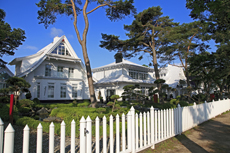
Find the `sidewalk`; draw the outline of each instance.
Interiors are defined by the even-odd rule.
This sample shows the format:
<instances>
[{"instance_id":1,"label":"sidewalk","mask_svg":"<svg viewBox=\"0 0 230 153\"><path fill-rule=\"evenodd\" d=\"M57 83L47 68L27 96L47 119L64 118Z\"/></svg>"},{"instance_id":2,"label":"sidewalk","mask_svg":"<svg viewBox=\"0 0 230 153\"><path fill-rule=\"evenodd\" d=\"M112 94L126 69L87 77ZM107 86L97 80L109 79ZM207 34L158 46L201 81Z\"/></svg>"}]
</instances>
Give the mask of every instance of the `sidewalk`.
<instances>
[{"instance_id":1,"label":"sidewalk","mask_svg":"<svg viewBox=\"0 0 230 153\"><path fill-rule=\"evenodd\" d=\"M196 153L206 153L210 152L223 153L230 153L230 112L224 114L210 120L194 128L183 133L179 136L174 137L170 139L160 143L155 146L155 150L150 149L146 149L140 153L151 153L155 152L168 153L191 153L189 152Z\"/></svg>"}]
</instances>

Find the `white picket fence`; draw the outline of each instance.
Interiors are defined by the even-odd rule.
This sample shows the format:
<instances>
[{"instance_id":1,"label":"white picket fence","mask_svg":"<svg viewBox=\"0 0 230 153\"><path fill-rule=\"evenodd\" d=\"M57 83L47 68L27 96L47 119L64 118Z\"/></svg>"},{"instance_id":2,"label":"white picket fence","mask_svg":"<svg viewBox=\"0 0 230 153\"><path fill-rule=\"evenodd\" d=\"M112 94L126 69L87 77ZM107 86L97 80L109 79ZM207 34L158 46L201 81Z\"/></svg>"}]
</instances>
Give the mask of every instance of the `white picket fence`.
<instances>
[{"instance_id":1,"label":"white picket fence","mask_svg":"<svg viewBox=\"0 0 230 153\"><path fill-rule=\"evenodd\" d=\"M193 106L181 107L178 104L178 107L173 109L157 110L154 111L153 107L150 108L150 112L137 114L132 106L127 115L123 114L120 118L119 114L116 117L116 132L114 138L113 127L113 115L110 116L109 125L110 133L107 137L107 121L105 115L102 120L103 132L102 144L100 144L100 135L99 131L100 123L100 119L97 117L95 121L95 148L92 150L92 121L88 115L86 120L83 116L80 121L80 153L89 153L93 152L97 153L101 152L105 153L108 151L111 153L115 152L118 153L135 153L150 147L154 148L156 144L170 138L183 132L226 111L230 110L230 102L229 98L224 100L214 101L213 102L196 105L195 102ZM4 124L0 118L0 153L13 153L14 149L14 130L10 123L4 131ZM23 134L23 146L22 153L29 153L29 128L26 124ZM37 128L37 138L36 153L42 153L42 126L40 123ZM54 153L54 124L50 123L49 140L49 153ZM63 120L61 124L60 153L65 153L65 124ZM75 152L75 122L74 119L71 123L71 153ZM4 148L3 145L3 132L5 133L4 140ZM107 145L107 141L109 138L109 145ZM120 124L121 126L121 134L120 131ZM119 123L121 118L121 124Z\"/></svg>"}]
</instances>

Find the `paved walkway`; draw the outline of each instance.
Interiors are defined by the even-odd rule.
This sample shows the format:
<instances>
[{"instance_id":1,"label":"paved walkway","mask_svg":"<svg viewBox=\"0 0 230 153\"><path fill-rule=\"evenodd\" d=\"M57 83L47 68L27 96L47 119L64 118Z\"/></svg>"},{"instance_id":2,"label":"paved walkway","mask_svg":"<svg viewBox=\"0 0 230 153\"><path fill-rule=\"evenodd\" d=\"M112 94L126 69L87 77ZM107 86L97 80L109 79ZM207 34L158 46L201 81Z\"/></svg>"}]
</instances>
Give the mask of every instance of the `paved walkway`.
<instances>
[{"instance_id":1,"label":"paved walkway","mask_svg":"<svg viewBox=\"0 0 230 153\"><path fill-rule=\"evenodd\" d=\"M230 153L230 112L224 114L210 120L190 130L185 132L180 135L160 143L155 146L156 150L147 149L141 152L142 153L158 152L165 153L191 153L189 152L196 153L206 153L210 152L221 153Z\"/></svg>"}]
</instances>

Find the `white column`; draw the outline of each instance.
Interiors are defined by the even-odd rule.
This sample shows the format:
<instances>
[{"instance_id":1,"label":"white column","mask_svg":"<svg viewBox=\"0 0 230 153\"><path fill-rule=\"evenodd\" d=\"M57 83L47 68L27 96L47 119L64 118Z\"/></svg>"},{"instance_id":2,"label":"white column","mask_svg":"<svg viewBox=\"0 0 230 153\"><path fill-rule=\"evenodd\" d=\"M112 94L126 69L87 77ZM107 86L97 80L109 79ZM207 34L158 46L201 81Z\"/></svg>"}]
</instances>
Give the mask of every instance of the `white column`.
<instances>
[{"instance_id":1,"label":"white column","mask_svg":"<svg viewBox=\"0 0 230 153\"><path fill-rule=\"evenodd\" d=\"M4 153L13 153L14 151L14 135L15 131L12 126L10 122L5 131L4 144Z\"/></svg>"},{"instance_id":2,"label":"white column","mask_svg":"<svg viewBox=\"0 0 230 153\"><path fill-rule=\"evenodd\" d=\"M132 106L130 110L132 118L131 120L132 124L132 140L131 138L132 142L132 153L135 153L135 110L133 106Z\"/></svg>"},{"instance_id":3,"label":"white column","mask_svg":"<svg viewBox=\"0 0 230 153\"><path fill-rule=\"evenodd\" d=\"M122 151L124 152L126 149L126 142L125 129L125 116L123 112L122 117Z\"/></svg>"},{"instance_id":4,"label":"white column","mask_svg":"<svg viewBox=\"0 0 230 153\"><path fill-rule=\"evenodd\" d=\"M37 128L37 152L35 153L42 153L42 140L43 128L40 122Z\"/></svg>"},{"instance_id":5,"label":"white column","mask_svg":"<svg viewBox=\"0 0 230 153\"><path fill-rule=\"evenodd\" d=\"M4 128L4 124L2 120L1 119L0 117L0 153L2 153L3 149L3 140Z\"/></svg>"},{"instance_id":6,"label":"white column","mask_svg":"<svg viewBox=\"0 0 230 153\"><path fill-rule=\"evenodd\" d=\"M99 131L100 127L99 129L100 122L99 117L98 119L98 115L95 120L95 127L96 125L95 129L96 141L96 153L99 153L100 151L100 135L99 133L100 129Z\"/></svg>"},{"instance_id":7,"label":"white column","mask_svg":"<svg viewBox=\"0 0 230 153\"><path fill-rule=\"evenodd\" d=\"M76 125L75 127L76 124L74 120L74 118L71 123L71 153L75 153L75 137Z\"/></svg>"},{"instance_id":8,"label":"white column","mask_svg":"<svg viewBox=\"0 0 230 153\"><path fill-rule=\"evenodd\" d=\"M86 137L85 133L86 129L86 121L84 117L82 116L81 120L80 121L80 153L86 153Z\"/></svg>"},{"instance_id":9,"label":"white column","mask_svg":"<svg viewBox=\"0 0 230 153\"><path fill-rule=\"evenodd\" d=\"M23 151L21 152L25 153L29 153L29 132L30 130L27 124L26 124L25 128L23 130Z\"/></svg>"},{"instance_id":10,"label":"white column","mask_svg":"<svg viewBox=\"0 0 230 153\"><path fill-rule=\"evenodd\" d=\"M119 116L117 113L116 118L116 152L119 153L120 153L120 138L119 125Z\"/></svg>"},{"instance_id":11,"label":"white column","mask_svg":"<svg viewBox=\"0 0 230 153\"><path fill-rule=\"evenodd\" d=\"M92 151L92 121L90 117L88 116L86 120L87 124L87 129L86 127L87 131L86 137L87 141L87 153L91 153Z\"/></svg>"},{"instance_id":12,"label":"white column","mask_svg":"<svg viewBox=\"0 0 230 153\"><path fill-rule=\"evenodd\" d=\"M110 153L113 153L114 151L114 145L113 132L113 117L114 116L110 115Z\"/></svg>"},{"instance_id":13,"label":"white column","mask_svg":"<svg viewBox=\"0 0 230 153\"><path fill-rule=\"evenodd\" d=\"M52 121L49 127L49 153L54 153L54 130L55 126L54 125Z\"/></svg>"},{"instance_id":14,"label":"white column","mask_svg":"<svg viewBox=\"0 0 230 153\"><path fill-rule=\"evenodd\" d=\"M107 132L106 134L107 129L106 118L104 115L103 120L103 153L107 153Z\"/></svg>"}]
</instances>

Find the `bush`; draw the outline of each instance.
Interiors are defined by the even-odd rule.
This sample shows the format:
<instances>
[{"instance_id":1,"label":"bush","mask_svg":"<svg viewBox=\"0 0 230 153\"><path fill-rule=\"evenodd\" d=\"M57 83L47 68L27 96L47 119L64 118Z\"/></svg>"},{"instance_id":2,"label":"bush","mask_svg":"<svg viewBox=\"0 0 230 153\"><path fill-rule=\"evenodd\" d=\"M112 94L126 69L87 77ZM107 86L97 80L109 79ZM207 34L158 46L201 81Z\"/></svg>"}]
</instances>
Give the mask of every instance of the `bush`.
<instances>
[{"instance_id":1,"label":"bush","mask_svg":"<svg viewBox=\"0 0 230 153\"><path fill-rule=\"evenodd\" d=\"M75 98L72 103L74 107L77 107L77 100Z\"/></svg>"},{"instance_id":2,"label":"bush","mask_svg":"<svg viewBox=\"0 0 230 153\"><path fill-rule=\"evenodd\" d=\"M104 108L97 108L96 111L101 114L107 111L106 110L105 108Z\"/></svg>"},{"instance_id":3,"label":"bush","mask_svg":"<svg viewBox=\"0 0 230 153\"><path fill-rule=\"evenodd\" d=\"M26 113L30 112L31 109L28 107L22 107L17 110L22 113Z\"/></svg>"},{"instance_id":4,"label":"bush","mask_svg":"<svg viewBox=\"0 0 230 153\"><path fill-rule=\"evenodd\" d=\"M179 100L177 99L171 99L169 103L172 105L176 105L176 107L179 102Z\"/></svg>"},{"instance_id":5,"label":"bush","mask_svg":"<svg viewBox=\"0 0 230 153\"><path fill-rule=\"evenodd\" d=\"M30 92L25 95L26 99L31 99L32 97L31 93Z\"/></svg>"},{"instance_id":6,"label":"bush","mask_svg":"<svg viewBox=\"0 0 230 153\"><path fill-rule=\"evenodd\" d=\"M10 97L6 96L2 96L4 97L0 97L0 102L5 103L10 103Z\"/></svg>"},{"instance_id":7,"label":"bush","mask_svg":"<svg viewBox=\"0 0 230 153\"><path fill-rule=\"evenodd\" d=\"M21 99L23 100L19 100L19 103L21 107L33 107L34 103L34 102L28 99Z\"/></svg>"},{"instance_id":8,"label":"bush","mask_svg":"<svg viewBox=\"0 0 230 153\"><path fill-rule=\"evenodd\" d=\"M184 101L180 101L179 103L181 107L188 106L190 105L188 103Z\"/></svg>"},{"instance_id":9,"label":"bush","mask_svg":"<svg viewBox=\"0 0 230 153\"><path fill-rule=\"evenodd\" d=\"M90 102L86 100L84 100L83 103L78 103L77 106L80 107L88 107L90 104Z\"/></svg>"},{"instance_id":10,"label":"bush","mask_svg":"<svg viewBox=\"0 0 230 153\"><path fill-rule=\"evenodd\" d=\"M40 104L40 100L38 98L34 98L33 100L34 104Z\"/></svg>"}]
</instances>

